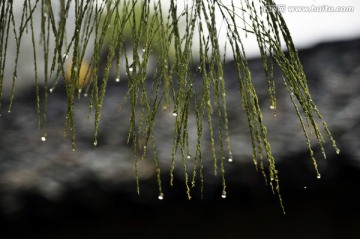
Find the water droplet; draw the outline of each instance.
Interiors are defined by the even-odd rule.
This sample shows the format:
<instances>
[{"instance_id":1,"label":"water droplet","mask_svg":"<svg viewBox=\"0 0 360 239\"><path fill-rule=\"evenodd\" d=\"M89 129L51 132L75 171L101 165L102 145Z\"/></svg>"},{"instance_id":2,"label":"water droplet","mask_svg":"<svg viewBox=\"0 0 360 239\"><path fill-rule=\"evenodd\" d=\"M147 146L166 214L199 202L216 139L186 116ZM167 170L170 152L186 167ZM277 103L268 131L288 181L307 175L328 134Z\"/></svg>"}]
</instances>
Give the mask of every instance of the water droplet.
<instances>
[{"instance_id":1,"label":"water droplet","mask_svg":"<svg viewBox=\"0 0 360 239\"><path fill-rule=\"evenodd\" d=\"M84 97L87 97L89 95L86 93L84 93Z\"/></svg>"},{"instance_id":2,"label":"water droplet","mask_svg":"<svg viewBox=\"0 0 360 239\"><path fill-rule=\"evenodd\" d=\"M190 159L191 157L191 155L189 153L187 156L187 159Z\"/></svg>"},{"instance_id":3,"label":"water droplet","mask_svg":"<svg viewBox=\"0 0 360 239\"><path fill-rule=\"evenodd\" d=\"M93 144L94 144L95 148L96 147L98 143L96 139Z\"/></svg>"},{"instance_id":4,"label":"water droplet","mask_svg":"<svg viewBox=\"0 0 360 239\"><path fill-rule=\"evenodd\" d=\"M72 149L73 152L75 152L75 149Z\"/></svg>"},{"instance_id":5,"label":"water droplet","mask_svg":"<svg viewBox=\"0 0 360 239\"><path fill-rule=\"evenodd\" d=\"M340 150L338 149L336 149L336 154L340 154Z\"/></svg>"},{"instance_id":6,"label":"water droplet","mask_svg":"<svg viewBox=\"0 0 360 239\"><path fill-rule=\"evenodd\" d=\"M82 91L82 89L79 89L78 92L80 95Z\"/></svg>"},{"instance_id":7,"label":"water droplet","mask_svg":"<svg viewBox=\"0 0 360 239\"><path fill-rule=\"evenodd\" d=\"M177 111L175 109L172 114L175 118L177 115Z\"/></svg>"},{"instance_id":8,"label":"water droplet","mask_svg":"<svg viewBox=\"0 0 360 239\"><path fill-rule=\"evenodd\" d=\"M223 191L221 195L221 197L225 199L227 196L226 191Z\"/></svg>"},{"instance_id":9,"label":"water droplet","mask_svg":"<svg viewBox=\"0 0 360 239\"><path fill-rule=\"evenodd\" d=\"M132 72L133 70L133 68L131 67L129 67L129 72Z\"/></svg>"},{"instance_id":10,"label":"water droplet","mask_svg":"<svg viewBox=\"0 0 360 239\"><path fill-rule=\"evenodd\" d=\"M77 70L77 67L74 67L74 72L77 72L78 68Z\"/></svg>"},{"instance_id":11,"label":"water droplet","mask_svg":"<svg viewBox=\"0 0 360 239\"><path fill-rule=\"evenodd\" d=\"M307 186L304 186L304 189L307 189Z\"/></svg>"},{"instance_id":12,"label":"water droplet","mask_svg":"<svg viewBox=\"0 0 360 239\"><path fill-rule=\"evenodd\" d=\"M143 148L144 148L145 151L147 148L147 146L145 144Z\"/></svg>"},{"instance_id":13,"label":"water droplet","mask_svg":"<svg viewBox=\"0 0 360 239\"><path fill-rule=\"evenodd\" d=\"M219 76L218 80L219 79L221 81L223 79L222 76Z\"/></svg>"},{"instance_id":14,"label":"water droplet","mask_svg":"<svg viewBox=\"0 0 360 239\"><path fill-rule=\"evenodd\" d=\"M270 109L273 110L275 110L276 106L272 104L271 106L270 104Z\"/></svg>"},{"instance_id":15,"label":"water droplet","mask_svg":"<svg viewBox=\"0 0 360 239\"><path fill-rule=\"evenodd\" d=\"M145 53L146 49L144 48L143 47L142 52Z\"/></svg>"},{"instance_id":16,"label":"water droplet","mask_svg":"<svg viewBox=\"0 0 360 239\"><path fill-rule=\"evenodd\" d=\"M163 200L164 198L164 194L162 193L160 193L158 197L159 200Z\"/></svg>"},{"instance_id":17,"label":"water droplet","mask_svg":"<svg viewBox=\"0 0 360 239\"><path fill-rule=\"evenodd\" d=\"M233 158L231 157L229 157L228 160L228 162L231 162L229 163L233 162Z\"/></svg>"},{"instance_id":18,"label":"water droplet","mask_svg":"<svg viewBox=\"0 0 360 239\"><path fill-rule=\"evenodd\" d=\"M321 174L317 174L317 179L321 179Z\"/></svg>"},{"instance_id":19,"label":"water droplet","mask_svg":"<svg viewBox=\"0 0 360 239\"><path fill-rule=\"evenodd\" d=\"M45 18L47 18L48 15L46 14L48 13L44 13L43 16Z\"/></svg>"},{"instance_id":20,"label":"water droplet","mask_svg":"<svg viewBox=\"0 0 360 239\"><path fill-rule=\"evenodd\" d=\"M54 89L52 87L51 89L50 87L49 92L52 93Z\"/></svg>"},{"instance_id":21,"label":"water droplet","mask_svg":"<svg viewBox=\"0 0 360 239\"><path fill-rule=\"evenodd\" d=\"M11 113L11 110L10 109L6 112Z\"/></svg>"},{"instance_id":22,"label":"water droplet","mask_svg":"<svg viewBox=\"0 0 360 239\"><path fill-rule=\"evenodd\" d=\"M64 54L63 56L63 60L66 60L68 58L68 54Z\"/></svg>"},{"instance_id":23,"label":"water droplet","mask_svg":"<svg viewBox=\"0 0 360 239\"><path fill-rule=\"evenodd\" d=\"M40 138L42 139L41 140L44 142L46 141L46 137L44 136Z\"/></svg>"},{"instance_id":24,"label":"water droplet","mask_svg":"<svg viewBox=\"0 0 360 239\"><path fill-rule=\"evenodd\" d=\"M115 82L120 82L120 78L118 76L115 80Z\"/></svg>"}]
</instances>

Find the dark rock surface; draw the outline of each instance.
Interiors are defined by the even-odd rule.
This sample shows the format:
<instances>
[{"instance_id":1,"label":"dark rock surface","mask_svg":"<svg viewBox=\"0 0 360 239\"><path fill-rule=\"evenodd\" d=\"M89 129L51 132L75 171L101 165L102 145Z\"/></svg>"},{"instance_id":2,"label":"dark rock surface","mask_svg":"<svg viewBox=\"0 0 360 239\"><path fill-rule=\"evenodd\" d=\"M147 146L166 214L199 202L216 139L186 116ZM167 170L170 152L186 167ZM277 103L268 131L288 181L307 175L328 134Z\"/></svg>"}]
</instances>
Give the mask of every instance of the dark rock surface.
<instances>
[{"instance_id":1,"label":"dark rock surface","mask_svg":"<svg viewBox=\"0 0 360 239\"><path fill-rule=\"evenodd\" d=\"M110 85L104 105L98 145L93 147L93 121L87 120L88 98L77 99L77 149L72 153L70 138L63 139L66 104L64 93L59 90L50 95L48 110L48 130L46 143L41 141L41 134L36 125L35 99L33 90L18 92L11 115L6 112L6 102L3 102L0 121L0 235L8 233L5 238L195 238L289 238L359 238L360 233L356 229L360 222L360 197L358 191L360 184L360 39L322 44L299 52L313 98L328 124L341 150L341 154L337 156L328 141L326 145L327 159L322 159L316 143L314 147L322 176L321 180L317 179L306 146L306 142L295 112L279 78L277 116L275 120L263 88L264 76L259 59L249 61L262 105L272 147L278 163L284 204L288 215L282 215L277 199L264 184L261 175L255 171L251 158L251 146L244 113L240 108L240 101L235 80L231 74L232 64L225 66L228 102L234 162L226 165L228 186L228 197L225 201L220 198L221 180L211 175L212 167L207 167L204 199L200 199L199 188L195 189L192 201L187 201L182 179L182 167L178 161L175 188L168 187L168 175L172 134L174 120L170 112L160 112L156 123L158 139L159 155L162 164L165 199L161 201L157 200L157 189L153 163L150 157L140 164L141 196L136 195L131 145L126 144L128 126L129 104L119 113L115 112L125 91L126 82ZM204 140L205 158L209 157L205 146L210 144Z\"/></svg>"}]
</instances>

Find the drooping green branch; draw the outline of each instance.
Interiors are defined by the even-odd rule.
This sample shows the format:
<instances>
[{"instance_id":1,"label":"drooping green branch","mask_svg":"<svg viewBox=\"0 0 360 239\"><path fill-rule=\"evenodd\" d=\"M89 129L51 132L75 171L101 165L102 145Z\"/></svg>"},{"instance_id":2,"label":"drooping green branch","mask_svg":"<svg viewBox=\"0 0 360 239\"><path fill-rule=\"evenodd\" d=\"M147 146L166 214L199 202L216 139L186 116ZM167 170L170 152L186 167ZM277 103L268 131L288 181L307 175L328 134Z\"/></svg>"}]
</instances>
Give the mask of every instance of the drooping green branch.
<instances>
[{"instance_id":1,"label":"drooping green branch","mask_svg":"<svg viewBox=\"0 0 360 239\"><path fill-rule=\"evenodd\" d=\"M41 139L46 140L46 119L48 94L54 92L59 87L64 87L67 95L66 132L70 132L72 145L76 150L76 139L75 104L76 98L89 96L90 102L88 116L94 114L94 147L98 144L97 140L103 105L109 81L119 82L124 77L127 81L127 93L119 102L119 111L127 100L131 103L128 143L132 144L137 188L139 193L138 168L138 158L144 159L148 151L152 153L156 168L160 199L164 197L161 184L161 171L156 148L157 136L153 128L160 109L171 111L175 119L170 164L171 185L177 157L182 160L188 199L199 177L202 189L204 181L204 163L202 142L204 127L208 127L213 168L215 176L220 172L222 183L222 197L226 197L225 160L233 161L229 132L226 92L226 80L223 69L226 50L221 49L229 47L232 51L231 56L235 64L241 103L246 113L253 149L253 160L256 167L264 176L280 199L279 178L263 118L257 91L252 78L243 44L247 35L254 35L258 44L266 79L263 86L268 88L271 109L275 115L277 107L274 72L275 67L281 69L284 85L296 110L318 176L320 178L309 135L314 132L325 158L324 139L317 122L320 120L337 153L339 152L327 126L311 98L302 66L285 22L280 12L265 10L275 4L272 0L242 1L198 0L163 2L159 0L60 0L57 4L47 0L23 0L21 19L14 17L14 0L0 2L0 98L3 90L7 66L11 58L7 50L10 39L14 36L16 44L9 111L14 99L19 56L24 36L29 35L32 41L38 120L38 125L42 132ZM195 151L191 152L189 136L189 121L193 111L196 119L197 137ZM44 71L39 71L39 57L43 57ZM227 35L225 43L220 42L219 34ZM40 96L40 85L44 88L44 95ZM40 32L35 26L40 25ZM44 55L39 54L40 48Z\"/></svg>"}]
</instances>

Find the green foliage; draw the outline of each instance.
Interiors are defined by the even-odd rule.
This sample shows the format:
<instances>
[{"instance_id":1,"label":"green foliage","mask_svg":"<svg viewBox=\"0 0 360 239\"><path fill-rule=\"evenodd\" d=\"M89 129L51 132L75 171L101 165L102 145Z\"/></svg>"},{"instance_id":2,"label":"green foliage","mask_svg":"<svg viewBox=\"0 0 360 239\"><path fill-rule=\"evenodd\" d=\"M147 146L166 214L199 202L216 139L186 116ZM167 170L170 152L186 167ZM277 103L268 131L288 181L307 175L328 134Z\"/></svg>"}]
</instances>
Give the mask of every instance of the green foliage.
<instances>
[{"instance_id":1,"label":"green foliage","mask_svg":"<svg viewBox=\"0 0 360 239\"><path fill-rule=\"evenodd\" d=\"M283 83L289 94L300 120L315 168L320 178L310 139L311 132L315 135L325 156L323 145L324 139L316 122L320 120L337 153L339 152L327 126L311 98L301 63L282 15L275 11L260 11L259 7L274 4L273 0L241 1L241 6L236 6L234 0L226 4L219 0L180 1L183 7L179 9L180 2L174 0L167 2L144 0L109 0L105 1L91 0L59 0L59 9L56 9L50 0L23 0L22 19L15 19L13 11L14 0L0 2L0 86L2 90L6 63L13 58L6 54L10 33L14 33L17 49L13 74L13 84L9 108L10 113L14 96L21 43L24 34L30 34L32 40L38 117L38 124L42 132L43 140L46 140L46 103L50 93L60 87L59 80L64 79L67 97L66 132L70 133L74 151L76 147L76 129L74 119L75 98L83 93L90 96L89 115L94 113L94 145L96 146L103 103L107 88L111 70L115 70L116 80L120 80L121 66L125 66L128 85L126 96L119 101L119 111L127 100L131 106L128 143L132 145L133 150L138 193L140 191L138 177L138 160L146 157L147 153L151 151L156 168L160 199L164 196L162 191L161 174L156 145L157 138L153 129L160 108L171 111L175 117L170 172L172 185L176 158L180 157L183 163L187 196L191 199L191 189L199 177L202 187L204 180L204 161L201 142L205 126L210 133L212 161L215 175L220 173L223 187L222 197L226 197L226 187L224 161L232 158L227 112L225 82L223 67L225 59L219 41L219 31L217 21L222 20L222 30L227 36L226 46L231 48L238 82L241 104L245 110L253 148L253 161L281 201L278 173L272 153L257 94L248 64L243 44L245 34L254 35L258 43L266 77L264 84L268 89L271 104L270 107L275 113L277 104L273 71L275 63L280 69L283 76ZM195 152L190 152L189 141L189 117L191 112L195 112L197 131L197 142ZM37 48L42 47L44 62L44 95L40 97ZM156 55L156 65L151 77L148 77L148 66L152 55ZM68 21L75 21L75 26L70 40L66 36ZM41 34L39 39L34 28L34 24L41 24ZM66 74L65 62L68 55L72 57ZM41 12L40 22L36 22L35 12ZM89 50L92 54L88 64L85 56ZM192 174L188 169L189 162L193 164ZM102 52L107 52L106 60L101 58ZM198 52L194 52L194 42L198 45ZM127 44L131 44L132 52L127 51ZM198 61L194 61L194 55L199 56ZM282 49L282 43L286 49L286 54ZM74 13L75 19L68 18Z\"/></svg>"}]
</instances>

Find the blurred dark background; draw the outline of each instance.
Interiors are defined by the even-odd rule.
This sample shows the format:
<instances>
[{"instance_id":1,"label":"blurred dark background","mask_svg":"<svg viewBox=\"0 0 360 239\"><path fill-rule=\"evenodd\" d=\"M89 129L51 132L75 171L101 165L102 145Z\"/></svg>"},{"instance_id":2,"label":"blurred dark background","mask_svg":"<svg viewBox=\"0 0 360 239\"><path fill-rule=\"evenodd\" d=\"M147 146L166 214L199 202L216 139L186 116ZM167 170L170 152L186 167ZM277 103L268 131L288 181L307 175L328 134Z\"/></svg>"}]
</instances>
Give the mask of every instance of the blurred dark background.
<instances>
[{"instance_id":1,"label":"blurred dark background","mask_svg":"<svg viewBox=\"0 0 360 239\"><path fill-rule=\"evenodd\" d=\"M178 162L174 187L169 186L169 142L172 137L168 129L174 127L171 112L159 112L159 122L157 128L159 155L163 169L162 175L164 200L157 200L158 193L152 158L147 158L140 166L140 182L141 196L136 195L131 146L126 144L128 124L128 105L118 114L116 109L126 91L127 82L110 83L105 102L98 147L93 146L93 123L84 119L87 113L88 101L85 97L77 101L77 150L72 153L70 138L63 139L66 105L65 93L58 89L50 96L48 104L48 134L46 142L40 141L41 135L36 125L35 94L33 88L18 92L11 115L6 112L7 102L4 98L0 122L0 238L172 238L333 238L360 238L360 196L358 192L360 184L360 80L360 39L320 44L299 52L314 100L328 124L342 152L337 156L328 139L326 145L327 159L322 159L317 144L313 144L322 177L317 179L296 114L279 78L277 116L275 120L267 99L261 62L258 58L249 61L268 127L269 135L279 171L281 190L286 215L283 214L277 196L272 194L270 187L266 185L260 173L256 171L251 160L251 151L245 116L241 110L232 63L225 65L228 103L234 162L226 164L227 198L221 199L221 179L211 174L211 167L206 167L203 199L199 183L192 193L193 197L189 202L186 195L181 166Z\"/></svg>"}]
</instances>

